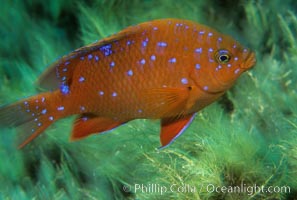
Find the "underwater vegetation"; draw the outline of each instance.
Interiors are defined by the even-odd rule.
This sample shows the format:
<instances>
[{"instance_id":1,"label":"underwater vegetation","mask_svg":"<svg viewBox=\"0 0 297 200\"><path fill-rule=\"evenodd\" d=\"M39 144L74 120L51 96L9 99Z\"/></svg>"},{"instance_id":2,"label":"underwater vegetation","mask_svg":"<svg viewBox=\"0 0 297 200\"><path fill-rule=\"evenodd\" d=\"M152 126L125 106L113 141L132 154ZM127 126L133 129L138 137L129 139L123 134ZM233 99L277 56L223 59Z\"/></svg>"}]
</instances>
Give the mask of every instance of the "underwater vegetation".
<instances>
[{"instance_id":1,"label":"underwater vegetation","mask_svg":"<svg viewBox=\"0 0 297 200\"><path fill-rule=\"evenodd\" d=\"M14 129L1 129L0 138L0 199L296 199L297 193L297 93L297 40L297 3L289 0L255 1L173 1L169 0L159 1L151 0L141 1L107 0L79 1L44 1L30 0L25 2L16 0L1 2L0 29L0 106L38 93L34 84L40 74L57 58L79 47L103 38L130 25L159 18L175 18L188 19L204 24L231 35L256 53L257 61L255 68L241 76L235 85L217 102L200 111L191 125L181 137L168 147L160 151L156 149L159 145L159 121L136 120L102 135L95 135L74 143L69 143L68 138L73 118L59 121L22 150L17 150L17 143L28 135L19 133ZM229 189L241 186L242 192L233 192ZM264 192L255 187L265 188Z\"/></svg>"}]
</instances>

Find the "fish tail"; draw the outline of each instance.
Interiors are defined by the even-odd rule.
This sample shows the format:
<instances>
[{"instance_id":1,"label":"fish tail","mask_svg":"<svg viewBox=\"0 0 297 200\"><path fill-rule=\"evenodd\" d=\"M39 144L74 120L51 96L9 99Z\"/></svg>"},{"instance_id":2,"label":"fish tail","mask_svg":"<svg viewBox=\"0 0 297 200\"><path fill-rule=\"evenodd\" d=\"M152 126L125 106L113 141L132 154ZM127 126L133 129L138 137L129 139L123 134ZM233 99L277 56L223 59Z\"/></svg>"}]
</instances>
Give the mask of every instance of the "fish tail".
<instances>
[{"instance_id":1,"label":"fish tail","mask_svg":"<svg viewBox=\"0 0 297 200\"><path fill-rule=\"evenodd\" d=\"M0 127L18 127L18 130L27 138L17 147L22 148L34 139L44 131L48 127L54 122L63 116L63 112L57 113L53 105L56 105L56 101L59 100L57 92L46 92L48 93L43 93L17 102L6 106L0 107Z\"/></svg>"}]
</instances>

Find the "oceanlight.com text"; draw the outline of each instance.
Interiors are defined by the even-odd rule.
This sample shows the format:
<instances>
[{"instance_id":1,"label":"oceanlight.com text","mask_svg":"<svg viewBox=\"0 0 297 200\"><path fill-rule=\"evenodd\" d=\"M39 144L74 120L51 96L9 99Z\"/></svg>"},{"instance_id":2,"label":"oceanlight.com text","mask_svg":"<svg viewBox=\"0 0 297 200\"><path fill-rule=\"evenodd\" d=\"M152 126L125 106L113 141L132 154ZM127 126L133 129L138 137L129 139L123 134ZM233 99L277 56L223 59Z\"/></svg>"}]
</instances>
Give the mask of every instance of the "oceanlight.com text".
<instances>
[{"instance_id":1,"label":"oceanlight.com text","mask_svg":"<svg viewBox=\"0 0 297 200\"><path fill-rule=\"evenodd\" d=\"M145 184L123 185L123 192L144 193L157 193L163 195L166 193L223 193L245 193L250 196L255 194L262 193L290 193L291 190L289 186L259 186L255 184L253 185L249 185L242 183L238 186L217 186L213 184L198 185L184 184L176 184L166 185L151 183Z\"/></svg>"},{"instance_id":2,"label":"oceanlight.com text","mask_svg":"<svg viewBox=\"0 0 297 200\"><path fill-rule=\"evenodd\" d=\"M206 185L206 191L209 193L247 193L248 195L252 195L258 193L290 193L290 187L288 186L258 186L255 184L251 186L249 186L245 184L242 183L240 186L215 186L214 184L210 184Z\"/></svg>"}]
</instances>

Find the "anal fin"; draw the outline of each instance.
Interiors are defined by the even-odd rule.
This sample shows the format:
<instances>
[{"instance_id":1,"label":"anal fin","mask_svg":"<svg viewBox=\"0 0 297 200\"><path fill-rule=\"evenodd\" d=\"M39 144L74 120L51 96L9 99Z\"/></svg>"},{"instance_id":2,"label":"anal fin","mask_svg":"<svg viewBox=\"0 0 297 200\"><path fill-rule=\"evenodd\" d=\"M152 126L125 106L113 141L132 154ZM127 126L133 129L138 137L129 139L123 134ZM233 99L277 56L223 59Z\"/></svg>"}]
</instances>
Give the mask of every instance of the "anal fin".
<instances>
[{"instance_id":1,"label":"anal fin","mask_svg":"<svg viewBox=\"0 0 297 200\"><path fill-rule=\"evenodd\" d=\"M161 122L161 130L160 137L161 145L163 145L159 148L163 148L165 147L171 143L181 135L190 124L194 118L196 113L194 113L194 114L186 116L182 118L176 119L170 119L172 118L166 119L162 119Z\"/></svg>"},{"instance_id":2,"label":"anal fin","mask_svg":"<svg viewBox=\"0 0 297 200\"><path fill-rule=\"evenodd\" d=\"M116 121L109 118L99 117L94 115L88 114L83 114L78 117L75 122L72 133L70 139L72 141L74 141L82 139L92 134L98 133L110 130L125 123L125 122Z\"/></svg>"}]
</instances>

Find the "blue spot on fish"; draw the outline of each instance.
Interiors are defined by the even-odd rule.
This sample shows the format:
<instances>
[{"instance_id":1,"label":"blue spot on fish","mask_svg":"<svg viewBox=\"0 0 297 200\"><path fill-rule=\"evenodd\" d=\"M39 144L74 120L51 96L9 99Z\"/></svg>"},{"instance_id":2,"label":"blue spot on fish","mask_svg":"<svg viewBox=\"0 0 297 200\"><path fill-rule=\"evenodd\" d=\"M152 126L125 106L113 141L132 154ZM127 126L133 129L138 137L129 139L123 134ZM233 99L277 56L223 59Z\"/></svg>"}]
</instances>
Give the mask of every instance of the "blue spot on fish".
<instances>
[{"instance_id":1,"label":"blue spot on fish","mask_svg":"<svg viewBox=\"0 0 297 200\"><path fill-rule=\"evenodd\" d=\"M144 65L146 61L144 60L146 59L141 59L140 62L140 64Z\"/></svg>"},{"instance_id":2,"label":"blue spot on fish","mask_svg":"<svg viewBox=\"0 0 297 200\"><path fill-rule=\"evenodd\" d=\"M68 85L64 85L64 83L62 83L60 87L60 92L61 90L62 94L67 95L65 94L69 94L70 90L69 86Z\"/></svg>"},{"instance_id":3,"label":"blue spot on fish","mask_svg":"<svg viewBox=\"0 0 297 200\"><path fill-rule=\"evenodd\" d=\"M62 106L60 106L56 109L59 111L65 110L64 109L64 107Z\"/></svg>"},{"instance_id":4,"label":"blue spot on fish","mask_svg":"<svg viewBox=\"0 0 297 200\"><path fill-rule=\"evenodd\" d=\"M102 96L104 95L104 92L103 91L99 91L99 95Z\"/></svg>"},{"instance_id":5,"label":"blue spot on fish","mask_svg":"<svg viewBox=\"0 0 297 200\"><path fill-rule=\"evenodd\" d=\"M142 46L145 47L147 46L147 42L146 41L142 41Z\"/></svg>"},{"instance_id":6,"label":"blue spot on fish","mask_svg":"<svg viewBox=\"0 0 297 200\"><path fill-rule=\"evenodd\" d=\"M167 61L170 63L176 63L176 58L172 58Z\"/></svg>"},{"instance_id":7,"label":"blue spot on fish","mask_svg":"<svg viewBox=\"0 0 297 200\"><path fill-rule=\"evenodd\" d=\"M188 84L188 82L187 78L182 78L181 81L182 84Z\"/></svg>"},{"instance_id":8,"label":"blue spot on fish","mask_svg":"<svg viewBox=\"0 0 297 200\"><path fill-rule=\"evenodd\" d=\"M201 67L200 64L195 64L195 68L198 69L202 68Z\"/></svg>"},{"instance_id":9,"label":"blue spot on fish","mask_svg":"<svg viewBox=\"0 0 297 200\"><path fill-rule=\"evenodd\" d=\"M196 48L195 51L197 53L202 53L202 48L200 47L201 48Z\"/></svg>"},{"instance_id":10,"label":"blue spot on fish","mask_svg":"<svg viewBox=\"0 0 297 200\"><path fill-rule=\"evenodd\" d=\"M223 67L220 65L218 65L215 70L218 71Z\"/></svg>"},{"instance_id":11,"label":"blue spot on fish","mask_svg":"<svg viewBox=\"0 0 297 200\"><path fill-rule=\"evenodd\" d=\"M156 56L155 55L151 55L150 59L153 61L157 60L156 59Z\"/></svg>"},{"instance_id":12,"label":"blue spot on fish","mask_svg":"<svg viewBox=\"0 0 297 200\"><path fill-rule=\"evenodd\" d=\"M108 56L112 54L112 48L111 50L112 46L111 44L107 44L102 46L98 49L106 56Z\"/></svg>"},{"instance_id":13,"label":"blue spot on fish","mask_svg":"<svg viewBox=\"0 0 297 200\"><path fill-rule=\"evenodd\" d=\"M110 67L114 67L115 66L115 62L113 60L110 64Z\"/></svg>"},{"instance_id":14,"label":"blue spot on fish","mask_svg":"<svg viewBox=\"0 0 297 200\"><path fill-rule=\"evenodd\" d=\"M127 73L128 76L133 76L133 71L130 69Z\"/></svg>"},{"instance_id":15,"label":"blue spot on fish","mask_svg":"<svg viewBox=\"0 0 297 200\"><path fill-rule=\"evenodd\" d=\"M53 119L53 116L50 116L49 119L51 121L53 121L54 117Z\"/></svg>"},{"instance_id":16,"label":"blue spot on fish","mask_svg":"<svg viewBox=\"0 0 297 200\"><path fill-rule=\"evenodd\" d=\"M113 97L116 97L117 95L116 91L115 93L114 91L112 94Z\"/></svg>"},{"instance_id":17,"label":"blue spot on fish","mask_svg":"<svg viewBox=\"0 0 297 200\"><path fill-rule=\"evenodd\" d=\"M43 109L41 112L42 114L46 114L47 113L47 109Z\"/></svg>"},{"instance_id":18,"label":"blue spot on fish","mask_svg":"<svg viewBox=\"0 0 297 200\"><path fill-rule=\"evenodd\" d=\"M99 58L96 54L95 56L95 60L96 62L99 61Z\"/></svg>"},{"instance_id":19,"label":"blue spot on fish","mask_svg":"<svg viewBox=\"0 0 297 200\"><path fill-rule=\"evenodd\" d=\"M238 74L240 70L238 67L234 72L236 74Z\"/></svg>"},{"instance_id":20,"label":"blue spot on fish","mask_svg":"<svg viewBox=\"0 0 297 200\"><path fill-rule=\"evenodd\" d=\"M149 39L147 38L143 41L142 42L142 46L145 47L147 46Z\"/></svg>"},{"instance_id":21,"label":"blue spot on fish","mask_svg":"<svg viewBox=\"0 0 297 200\"><path fill-rule=\"evenodd\" d=\"M160 47L166 47L167 45L167 43L165 42L159 42L156 44Z\"/></svg>"},{"instance_id":22,"label":"blue spot on fish","mask_svg":"<svg viewBox=\"0 0 297 200\"><path fill-rule=\"evenodd\" d=\"M84 82L85 80L85 78L84 77L80 77L79 80L79 82Z\"/></svg>"},{"instance_id":23,"label":"blue spot on fish","mask_svg":"<svg viewBox=\"0 0 297 200\"><path fill-rule=\"evenodd\" d=\"M70 61L67 61L67 63L66 61L64 65L66 66L70 64Z\"/></svg>"},{"instance_id":24,"label":"blue spot on fish","mask_svg":"<svg viewBox=\"0 0 297 200\"><path fill-rule=\"evenodd\" d=\"M88 58L90 61L93 57L93 55L91 54L90 55L89 53Z\"/></svg>"},{"instance_id":25,"label":"blue spot on fish","mask_svg":"<svg viewBox=\"0 0 297 200\"><path fill-rule=\"evenodd\" d=\"M85 111L85 107L84 106L80 106L80 110L83 111Z\"/></svg>"}]
</instances>

